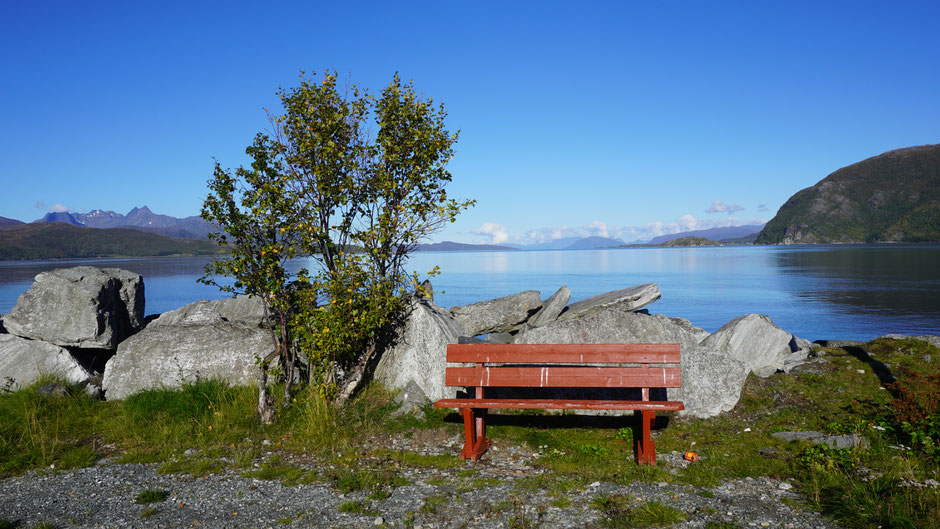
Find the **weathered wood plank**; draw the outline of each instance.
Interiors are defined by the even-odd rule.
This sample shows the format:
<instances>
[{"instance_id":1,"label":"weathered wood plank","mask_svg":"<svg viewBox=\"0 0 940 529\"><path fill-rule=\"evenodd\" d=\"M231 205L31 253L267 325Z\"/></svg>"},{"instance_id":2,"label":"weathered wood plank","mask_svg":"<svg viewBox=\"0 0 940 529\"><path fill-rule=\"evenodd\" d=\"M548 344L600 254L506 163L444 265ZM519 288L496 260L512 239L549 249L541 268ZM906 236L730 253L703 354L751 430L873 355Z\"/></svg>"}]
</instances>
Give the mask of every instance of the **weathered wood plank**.
<instances>
[{"instance_id":1,"label":"weathered wood plank","mask_svg":"<svg viewBox=\"0 0 940 529\"><path fill-rule=\"evenodd\" d=\"M609 400L569 400L547 399L478 399L468 398L466 399L442 399L434 403L435 407L448 408L478 408L497 409L502 408L525 409L549 409L630 410L668 411L683 410L684 406L682 402L674 401L631 401Z\"/></svg>"},{"instance_id":2,"label":"weathered wood plank","mask_svg":"<svg viewBox=\"0 0 940 529\"><path fill-rule=\"evenodd\" d=\"M474 367L449 367L445 373L445 382L447 386L508 387L541 387L550 388L573 387L610 388L681 387L681 370L677 367L580 367L558 366L527 367L513 366L476 366Z\"/></svg>"}]
</instances>

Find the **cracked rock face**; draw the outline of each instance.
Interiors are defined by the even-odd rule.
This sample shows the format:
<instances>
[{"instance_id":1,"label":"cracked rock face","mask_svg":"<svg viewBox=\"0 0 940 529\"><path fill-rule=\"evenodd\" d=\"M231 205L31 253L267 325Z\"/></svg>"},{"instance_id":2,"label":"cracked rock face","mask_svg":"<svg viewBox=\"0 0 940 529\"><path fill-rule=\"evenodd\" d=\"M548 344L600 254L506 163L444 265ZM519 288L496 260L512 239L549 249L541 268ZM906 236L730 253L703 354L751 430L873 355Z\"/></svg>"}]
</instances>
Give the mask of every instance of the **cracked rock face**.
<instances>
[{"instance_id":1,"label":"cracked rock face","mask_svg":"<svg viewBox=\"0 0 940 529\"><path fill-rule=\"evenodd\" d=\"M115 268L99 269L88 265L39 273L29 290L20 296L15 307L4 318L4 325L8 333L26 338L43 341L63 347L72 347L114 350L120 342L141 326L144 316L144 282L139 274Z\"/></svg>"}]
</instances>

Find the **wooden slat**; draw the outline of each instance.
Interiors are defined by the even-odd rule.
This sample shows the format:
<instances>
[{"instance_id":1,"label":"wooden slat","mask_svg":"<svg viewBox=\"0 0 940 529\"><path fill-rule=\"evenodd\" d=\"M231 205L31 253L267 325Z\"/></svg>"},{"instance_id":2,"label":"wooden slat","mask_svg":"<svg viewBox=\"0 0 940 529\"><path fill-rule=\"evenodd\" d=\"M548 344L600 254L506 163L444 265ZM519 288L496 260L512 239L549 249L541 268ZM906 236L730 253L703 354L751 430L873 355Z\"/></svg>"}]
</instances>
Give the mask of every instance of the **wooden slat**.
<instances>
[{"instance_id":1,"label":"wooden slat","mask_svg":"<svg viewBox=\"0 0 940 529\"><path fill-rule=\"evenodd\" d=\"M681 372L679 367L580 367L548 366L540 367L494 366L476 367L451 367L446 369L445 382L447 386L510 387L544 387L548 388L571 387L614 388L669 387L681 387Z\"/></svg>"},{"instance_id":2,"label":"wooden slat","mask_svg":"<svg viewBox=\"0 0 940 529\"><path fill-rule=\"evenodd\" d=\"M543 399L442 399L434 403L435 407L446 408L476 408L499 409L503 408L524 409L557 409L628 410L669 411L684 410L683 402L673 401L630 401L608 400L565 400Z\"/></svg>"},{"instance_id":3,"label":"wooden slat","mask_svg":"<svg viewBox=\"0 0 940 529\"><path fill-rule=\"evenodd\" d=\"M447 362L464 363L490 362L497 363L670 363L677 364L680 360L680 351L679 344L666 344L451 344L447 346Z\"/></svg>"}]
</instances>

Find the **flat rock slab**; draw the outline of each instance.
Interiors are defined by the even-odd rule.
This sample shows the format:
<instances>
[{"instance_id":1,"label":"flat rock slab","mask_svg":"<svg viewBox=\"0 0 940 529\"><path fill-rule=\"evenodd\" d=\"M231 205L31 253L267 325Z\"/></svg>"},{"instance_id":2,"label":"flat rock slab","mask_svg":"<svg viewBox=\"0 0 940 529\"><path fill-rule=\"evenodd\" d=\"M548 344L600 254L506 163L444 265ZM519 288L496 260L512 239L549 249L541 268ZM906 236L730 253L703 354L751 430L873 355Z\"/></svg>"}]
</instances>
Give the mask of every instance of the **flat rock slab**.
<instances>
[{"instance_id":1,"label":"flat rock slab","mask_svg":"<svg viewBox=\"0 0 940 529\"><path fill-rule=\"evenodd\" d=\"M66 349L49 343L24 338L8 334L0 334L0 388L16 390L35 382L41 375L57 375L69 382L77 384L87 384L93 380L96 375L77 361Z\"/></svg>"},{"instance_id":2,"label":"flat rock slab","mask_svg":"<svg viewBox=\"0 0 940 529\"><path fill-rule=\"evenodd\" d=\"M144 316L144 280L139 274L116 268L101 269L88 266L80 266L39 273L30 289L19 297L16 306L4 316L4 326L8 332L22 337L44 341L60 346L114 350L120 342L141 326Z\"/></svg>"},{"instance_id":3,"label":"flat rock slab","mask_svg":"<svg viewBox=\"0 0 940 529\"><path fill-rule=\"evenodd\" d=\"M815 431L803 431L801 432L775 432L771 434L774 437L786 441L802 441L820 445L825 445L833 449L849 449L858 447L867 448L869 444L867 439L862 436L857 434L841 435L828 435Z\"/></svg>"},{"instance_id":4,"label":"flat rock slab","mask_svg":"<svg viewBox=\"0 0 940 529\"><path fill-rule=\"evenodd\" d=\"M450 311L461 330L461 334L467 336L475 336L483 334L506 332L512 331L527 320L529 316L542 306L539 291L530 290L516 294L469 305L451 307Z\"/></svg>"},{"instance_id":5,"label":"flat rock slab","mask_svg":"<svg viewBox=\"0 0 940 529\"><path fill-rule=\"evenodd\" d=\"M534 315L527 322L529 326L536 327L545 325L555 321L564 310L570 299L570 289L566 286L562 286L559 290L542 303L542 308Z\"/></svg>"},{"instance_id":6,"label":"flat rock slab","mask_svg":"<svg viewBox=\"0 0 940 529\"><path fill-rule=\"evenodd\" d=\"M639 310L661 298L661 293L656 283L647 283L598 295L569 305L560 315L558 319L567 320L585 317L612 308L627 312Z\"/></svg>"}]
</instances>

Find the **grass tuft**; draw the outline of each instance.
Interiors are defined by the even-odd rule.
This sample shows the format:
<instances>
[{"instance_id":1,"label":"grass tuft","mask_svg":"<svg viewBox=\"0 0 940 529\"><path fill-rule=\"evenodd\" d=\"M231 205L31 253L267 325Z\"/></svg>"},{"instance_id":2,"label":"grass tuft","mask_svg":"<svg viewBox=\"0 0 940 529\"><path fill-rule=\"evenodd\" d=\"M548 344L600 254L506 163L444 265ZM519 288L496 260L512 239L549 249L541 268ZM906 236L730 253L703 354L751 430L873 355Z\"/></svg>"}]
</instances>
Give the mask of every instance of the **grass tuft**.
<instances>
[{"instance_id":1,"label":"grass tuft","mask_svg":"<svg viewBox=\"0 0 940 529\"><path fill-rule=\"evenodd\" d=\"M137 494L135 502L139 504L145 504L161 502L165 501L169 496L169 492L164 490L154 489L147 489Z\"/></svg>"}]
</instances>

